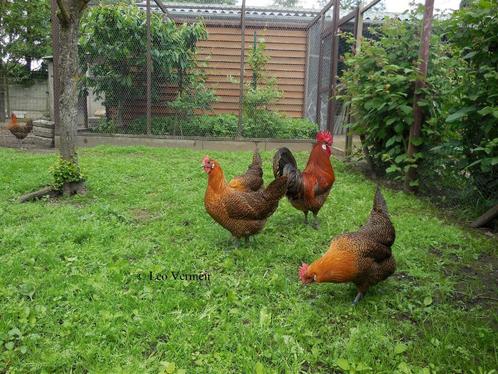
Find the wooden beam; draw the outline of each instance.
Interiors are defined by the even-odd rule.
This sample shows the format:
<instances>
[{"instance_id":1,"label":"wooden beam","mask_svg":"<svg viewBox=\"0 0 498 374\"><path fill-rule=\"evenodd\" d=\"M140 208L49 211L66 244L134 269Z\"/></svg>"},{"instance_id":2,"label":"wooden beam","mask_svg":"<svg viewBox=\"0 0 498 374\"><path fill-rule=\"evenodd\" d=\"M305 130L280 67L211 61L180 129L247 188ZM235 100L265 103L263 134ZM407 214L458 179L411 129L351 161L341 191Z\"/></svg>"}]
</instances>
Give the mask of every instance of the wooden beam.
<instances>
[{"instance_id":1,"label":"wooden beam","mask_svg":"<svg viewBox=\"0 0 498 374\"><path fill-rule=\"evenodd\" d=\"M338 60L339 42L338 30L338 26L340 7L340 0L335 0L333 16L333 25L335 25L332 36L331 66L330 69L330 88L327 112L327 127L328 131L333 134L334 130L335 122L336 100L337 76Z\"/></svg>"},{"instance_id":2,"label":"wooden beam","mask_svg":"<svg viewBox=\"0 0 498 374\"><path fill-rule=\"evenodd\" d=\"M323 61L323 46L324 42L321 33L324 27L324 16L320 19L319 50L318 70L317 85L317 94L315 122L321 127L320 122L321 124L321 96L320 92L322 75L323 64L322 59Z\"/></svg>"},{"instance_id":3,"label":"wooden beam","mask_svg":"<svg viewBox=\"0 0 498 374\"><path fill-rule=\"evenodd\" d=\"M361 46L361 42L363 30L363 15L361 12L361 8L362 4L360 3L354 12L355 12L354 32L355 44L353 48L353 54L357 54L360 50ZM345 154L347 158L352 154L353 136L352 129L347 129L346 137ZM347 118L351 118L350 114ZM348 110L351 111L351 106Z\"/></svg>"},{"instance_id":4,"label":"wooden beam","mask_svg":"<svg viewBox=\"0 0 498 374\"><path fill-rule=\"evenodd\" d=\"M167 10L166 6L164 4L161 0L154 0L154 1L156 4L161 10L167 19L172 19L172 18Z\"/></svg>"},{"instance_id":5,"label":"wooden beam","mask_svg":"<svg viewBox=\"0 0 498 374\"><path fill-rule=\"evenodd\" d=\"M434 4L434 0L426 0L423 20L423 24L420 47L419 54L419 58L418 77L415 83L415 90L413 108L414 121L410 130L408 147L407 152L408 159L413 159L418 147L413 143L414 139L418 139L421 134L421 130L423 119L423 108L418 104L423 98L422 90L426 83L429 58L430 36L431 36ZM417 178L417 169L415 164L408 169L405 179L405 187L409 190L416 191L417 187L413 183Z\"/></svg>"}]
</instances>

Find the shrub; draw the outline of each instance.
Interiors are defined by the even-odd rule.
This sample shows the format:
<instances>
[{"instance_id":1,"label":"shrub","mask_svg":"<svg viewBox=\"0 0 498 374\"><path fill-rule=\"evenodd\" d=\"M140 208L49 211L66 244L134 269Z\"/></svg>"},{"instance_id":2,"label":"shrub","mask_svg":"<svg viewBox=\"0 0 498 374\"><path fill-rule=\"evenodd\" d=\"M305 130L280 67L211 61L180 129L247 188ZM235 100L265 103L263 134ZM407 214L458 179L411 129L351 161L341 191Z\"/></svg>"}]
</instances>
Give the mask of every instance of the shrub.
<instances>
[{"instance_id":1,"label":"shrub","mask_svg":"<svg viewBox=\"0 0 498 374\"><path fill-rule=\"evenodd\" d=\"M347 69L341 79L341 87L344 99L350 103L354 120L352 127L355 132L361 135L376 170L381 173L385 171L396 178L402 178L410 165L421 159L423 152L415 153L415 160L409 160L406 153L410 128L413 122L413 106L414 88L417 77L420 20L421 7L412 12L409 20L403 21L395 19L386 20L379 31L373 30L374 38L363 41L360 53L356 55L348 54L345 61ZM425 150L438 143L448 135L448 130L444 123L448 106L452 100L451 91L457 82L464 66L450 45L434 33L431 38L430 63L426 86L424 90L424 99L420 104L425 112L421 138L414 139L414 144Z\"/></svg>"},{"instance_id":2,"label":"shrub","mask_svg":"<svg viewBox=\"0 0 498 374\"><path fill-rule=\"evenodd\" d=\"M184 136L229 137L236 137L238 126L238 116L231 114L220 114L218 115L201 115L193 117L189 120L180 118L179 120L173 116L165 117L152 117L152 135L172 135L176 132ZM306 139L313 138L317 131L317 125L307 119L289 118L277 113L269 112L263 116L259 117L257 121L253 119L248 119L243 130L243 136L250 138ZM127 126L122 128L118 131L113 121L101 120L98 126L92 131L102 133L146 134L146 118L142 117L133 121Z\"/></svg>"},{"instance_id":3,"label":"shrub","mask_svg":"<svg viewBox=\"0 0 498 374\"><path fill-rule=\"evenodd\" d=\"M82 174L78 164L70 161L65 160L59 157L55 163L51 166L50 171L54 179L53 186L58 189L61 189L66 183L77 182L84 180L84 175Z\"/></svg>"},{"instance_id":4,"label":"shrub","mask_svg":"<svg viewBox=\"0 0 498 374\"><path fill-rule=\"evenodd\" d=\"M456 151L460 153L465 172L471 176L484 198L489 200L490 205L497 202L498 198L498 8L495 0L470 1L466 7L454 13L448 22L446 35L449 41L461 48L461 54L466 62L466 70L462 77L461 84L455 87L453 95L455 99L450 109L450 114L445 121L459 136Z\"/></svg>"}]
</instances>

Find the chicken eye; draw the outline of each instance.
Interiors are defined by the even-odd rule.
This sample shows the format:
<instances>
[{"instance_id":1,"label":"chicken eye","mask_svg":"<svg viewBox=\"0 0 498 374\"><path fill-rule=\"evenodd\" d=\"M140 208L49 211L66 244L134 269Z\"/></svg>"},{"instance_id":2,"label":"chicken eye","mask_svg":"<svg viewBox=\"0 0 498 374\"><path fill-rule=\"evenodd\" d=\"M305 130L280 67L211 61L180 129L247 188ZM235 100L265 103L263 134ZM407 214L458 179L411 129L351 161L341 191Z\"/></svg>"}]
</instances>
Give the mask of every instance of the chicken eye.
<instances>
[{"instance_id":1,"label":"chicken eye","mask_svg":"<svg viewBox=\"0 0 498 374\"><path fill-rule=\"evenodd\" d=\"M324 144L322 144L322 149L325 150L327 149L327 146Z\"/></svg>"}]
</instances>

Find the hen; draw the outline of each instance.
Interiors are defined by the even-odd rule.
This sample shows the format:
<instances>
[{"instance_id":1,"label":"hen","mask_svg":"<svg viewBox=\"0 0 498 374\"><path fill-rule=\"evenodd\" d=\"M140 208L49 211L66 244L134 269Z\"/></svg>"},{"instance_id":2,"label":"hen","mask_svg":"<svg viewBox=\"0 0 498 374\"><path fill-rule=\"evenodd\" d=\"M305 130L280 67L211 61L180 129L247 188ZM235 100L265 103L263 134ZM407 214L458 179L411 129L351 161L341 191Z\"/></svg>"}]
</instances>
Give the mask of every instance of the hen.
<instances>
[{"instance_id":1,"label":"hen","mask_svg":"<svg viewBox=\"0 0 498 374\"><path fill-rule=\"evenodd\" d=\"M249 165L248 169L244 175L234 177L230 182L229 186L237 190L247 192L253 191L257 191L261 189L263 185L263 178L262 161L259 152L255 151L253 154L253 159L251 165Z\"/></svg>"},{"instance_id":2,"label":"hen","mask_svg":"<svg viewBox=\"0 0 498 374\"><path fill-rule=\"evenodd\" d=\"M334 172L330 160L333 137L328 131L320 131L316 137L316 142L313 147L306 166L302 173L298 170L296 161L290 150L285 147L279 149L274 156L273 161L273 172L275 177L284 176L288 176L288 183L286 195L290 202L295 208L304 212L305 218L304 223L308 224L308 212L312 211L314 218L313 226L317 229L318 225L317 214L323 205L328 195L335 180Z\"/></svg>"},{"instance_id":3,"label":"hen","mask_svg":"<svg viewBox=\"0 0 498 374\"><path fill-rule=\"evenodd\" d=\"M313 282L331 282L340 283L351 282L356 285L358 292L353 302L354 305L361 299L370 287L385 279L394 273L396 266L395 260L390 249L395 240L395 230L390 220L386 204L379 187L377 187L372 210L367 223L356 232L343 234L334 239L331 243L328 251L319 259L309 265L303 263L299 270L300 279L305 284Z\"/></svg>"},{"instance_id":4,"label":"hen","mask_svg":"<svg viewBox=\"0 0 498 374\"><path fill-rule=\"evenodd\" d=\"M18 140L21 148L22 146L22 140L26 138L28 135L33 129L33 123L31 119L27 119L26 123L24 124L19 124L17 121L17 116L13 113L12 112L10 122L6 125L6 129L8 129Z\"/></svg>"},{"instance_id":5,"label":"hen","mask_svg":"<svg viewBox=\"0 0 498 374\"><path fill-rule=\"evenodd\" d=\"M279 201L285 194L287 181L286 177L277 178L266 187L266 189L262 188L262 172L260 155L255 153L252 163L245 175L233 179L230 183L226 182L222 168L216 160L212 160L208 156L204 157L202 165L204 170L208 175L208 183L204 200L206 210L213 219L230 232L237 239L244 238L247 243L249 237L260 232L263 228L267 219L271 216L278 206Z\"/></svg>"}]
</instances>

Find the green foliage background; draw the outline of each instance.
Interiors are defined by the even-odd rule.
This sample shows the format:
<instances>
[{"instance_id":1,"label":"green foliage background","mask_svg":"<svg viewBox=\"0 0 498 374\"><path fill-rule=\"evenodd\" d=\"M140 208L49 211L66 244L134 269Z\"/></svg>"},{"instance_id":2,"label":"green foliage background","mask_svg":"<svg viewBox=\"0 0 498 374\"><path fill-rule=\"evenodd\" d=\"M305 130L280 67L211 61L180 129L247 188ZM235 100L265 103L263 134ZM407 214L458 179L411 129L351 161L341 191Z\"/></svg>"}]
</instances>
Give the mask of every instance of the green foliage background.
<instances>
[{"instance_id":1,"label":"green foliage background","mask_svg":"<svg viewBox=\"0 0 498 374\"><path fill-rule=\"evenodd\" d=\"M448 19L436 19L431 40L429 69L426 86L423 90L424 98L420 103L424 112L424 122L422 126L422 136L413 142L420 149L411 160L406 155L409 130L413 122L413 105L414 89L417 73L422 7L412 10L408 21L386 20L379 30L372 30L373 38L363 40L360 53L346 56L347 69L341 79L343 98L351 104L354 122L351 126L355 132L364 136L364 142L373 160L377 173L386 173L397 180L403 178L409 167L418 167L420 188L453 204L465 204L483 209L498 202L498 75L497 68L498 8L495 1L479 0L456 12Z\"/></svg>"}]
</instances>

